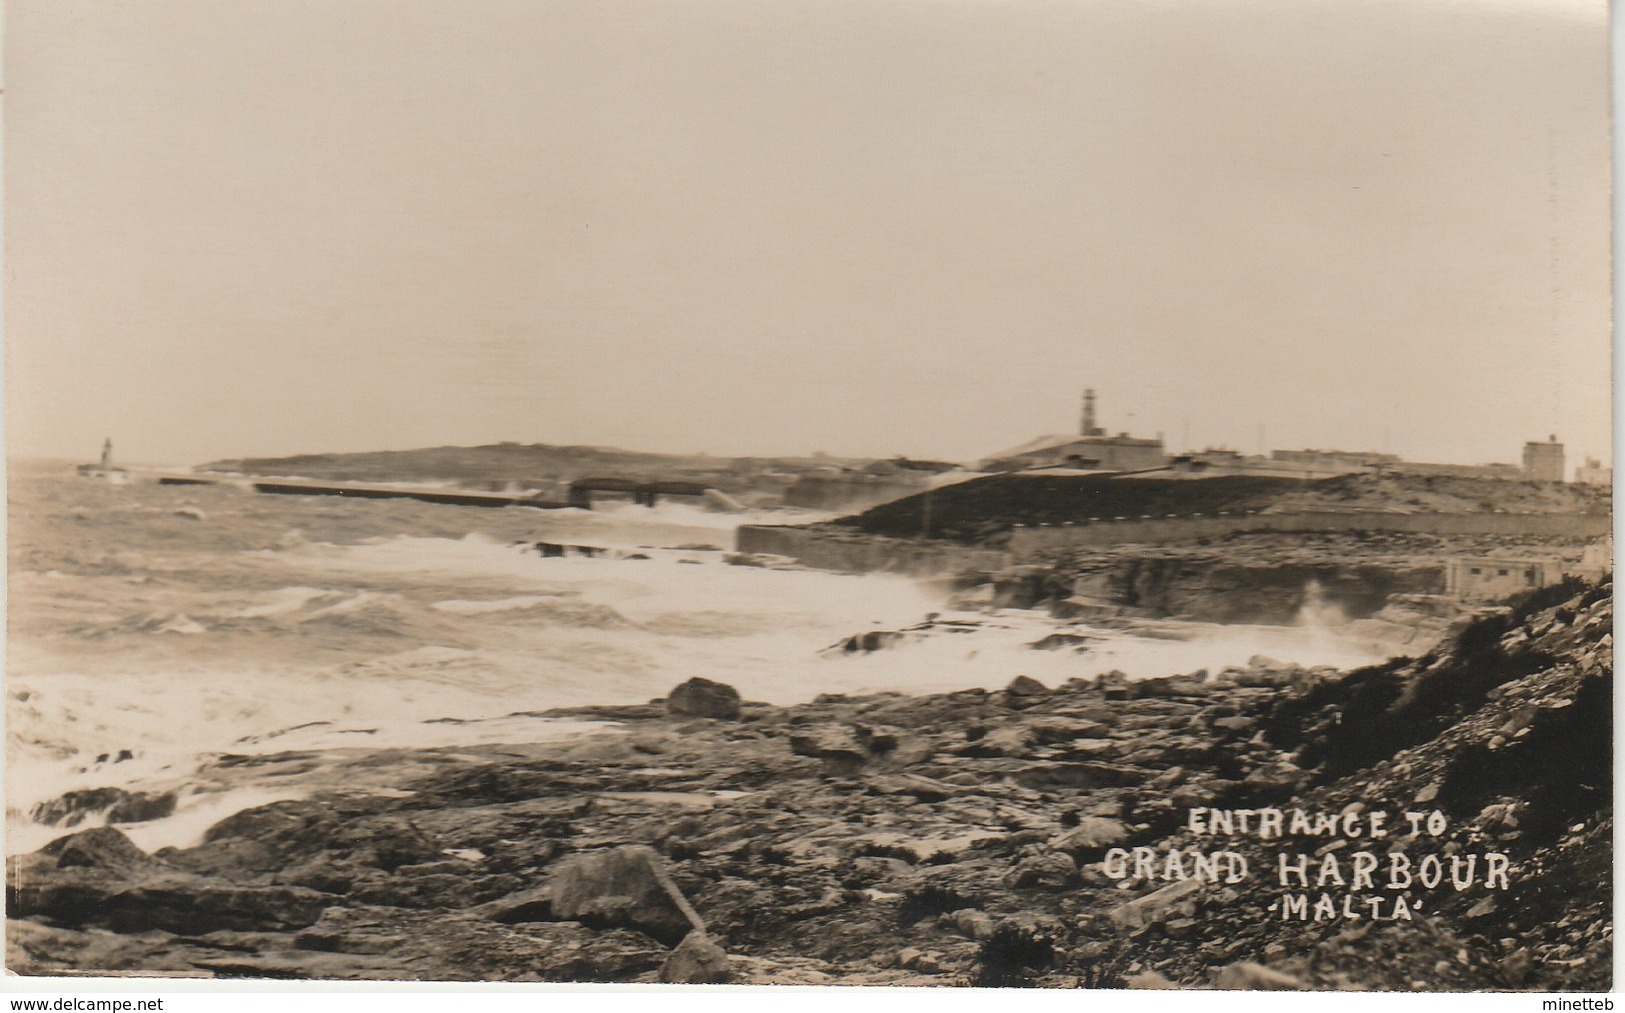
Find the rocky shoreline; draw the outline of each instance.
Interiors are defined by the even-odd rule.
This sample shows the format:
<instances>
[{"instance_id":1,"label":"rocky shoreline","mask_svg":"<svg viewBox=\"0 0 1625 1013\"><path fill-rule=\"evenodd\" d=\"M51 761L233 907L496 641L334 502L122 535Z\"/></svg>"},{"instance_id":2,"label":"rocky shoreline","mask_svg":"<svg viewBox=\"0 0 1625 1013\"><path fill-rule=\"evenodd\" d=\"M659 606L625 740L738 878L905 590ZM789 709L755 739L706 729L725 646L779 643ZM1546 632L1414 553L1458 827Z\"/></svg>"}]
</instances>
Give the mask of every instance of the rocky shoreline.
<instances>
[{"instance_id":1,"label":"rocky shoreline","mask_svg":"<svg viewBox=\"0 0 1625 1013\"><path fill-rule=\"evenodd\" d=\"M557 716L615 721L619 728L551 744L355 752L352 787L243 811L213 826L200 846L146 854L112 826L79 831L7 864L8 968L21 974L112 973L275 978L1138 987L1597 990L1611 985L1612 587L1571 583L1535 592L1462 629L1425 656L1345 673L1270 663L1133 682L1110 676L1049 686L1019 677L1003 691L821 698L790 708L743 702L727 687L697 679L651 705L559 711ZM1414 887L1411 917L1285 917L1275 870L1282 843L1236 833L1219 842L1192 833L1192 811L1268 808L1355 817L1376 812L1439 812L1443 833L1397 833L1382 842L1315 838L1293 844L1316 864L1357 852L1506 855L1511 881L1501 890ZM1222 847L1256 870L1245 883L1166 875L1168 854ZM1154 855L1159 879L1111 875L1112 855ZM295 772L309 756L285 753L216 760Z\"/></svg>"}]
</instances>

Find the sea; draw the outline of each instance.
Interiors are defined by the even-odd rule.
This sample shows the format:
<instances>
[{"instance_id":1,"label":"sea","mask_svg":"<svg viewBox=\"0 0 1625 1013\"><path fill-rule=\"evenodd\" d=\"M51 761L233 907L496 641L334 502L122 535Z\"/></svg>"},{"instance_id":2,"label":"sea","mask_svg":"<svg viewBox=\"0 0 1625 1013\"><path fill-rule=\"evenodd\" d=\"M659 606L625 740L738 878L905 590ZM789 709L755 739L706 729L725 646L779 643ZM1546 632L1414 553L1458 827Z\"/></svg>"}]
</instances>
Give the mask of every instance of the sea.
<instances>
[{"instance_id":1,"label":"sea","mask_svg":"<svg viewBox=\"0 0 1625 1013\"><path fill-rule=\"evenodd\" d=\"M1001 687L1023 674L1050 685L1115 669L1136 678L1245 664L1251 656L1346 667L1382 660L1373 645L1339 635L1337 617L1310 610L1290 627L1161 624L1154 635L1067 625L1092 637L1086 651L1033 650L1031 644L1062 627L1034 610L956 611L942 582L735 565L728 558L740 523L806 523L827 516L783 509L720 514L680 502L555 510L450 506L411 501L263 495L238 486L167 486L136 476L121 484L81 476L62 463L12 462L8 476L6 853L25 853L68 831L33 820L34 807L72 790L107 787L178 794L172 816L120 827L145 848L195 845L208 825L238 810L333 787L338 760L366 751L527 743L617 729L613 722L551 717L541 712L576 705L645 703L695 675L728 683L749 700L788 705L826 693L925 692ZM221 759L272 753L303 757L271 781ZM917 629L881 651L845 651L837 646L855 633ZM543 557L534 544L544 542L602 549L593 556Z\"/></svg>"}]
</instances>

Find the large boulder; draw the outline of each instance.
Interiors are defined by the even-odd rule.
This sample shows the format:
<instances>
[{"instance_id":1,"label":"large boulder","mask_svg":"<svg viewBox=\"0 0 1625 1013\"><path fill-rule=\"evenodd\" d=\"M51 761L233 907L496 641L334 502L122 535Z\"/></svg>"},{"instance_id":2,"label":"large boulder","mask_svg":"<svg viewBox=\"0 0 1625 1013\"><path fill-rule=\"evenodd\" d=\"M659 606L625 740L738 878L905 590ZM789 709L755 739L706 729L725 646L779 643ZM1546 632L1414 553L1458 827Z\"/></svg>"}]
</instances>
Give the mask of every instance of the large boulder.
<instances>
[{"instance_id":1,"label":"large boulder","mask_svg":"<svg viewBox=\"0 0 1625 1013\"><path fill-rule=\"evenodd\" d=\"M1049 689L1037 680L1025 675L1017 675L1006 688L1006 694L1017 697L1028 697L1045 696L1049 694Z\"/></svg>"},{"instance_id":2,"label":"large boulder","mask_svg":"<svg viewBox=\"0 0 1625 1013\"><path fill-rule=\"evenodd\" d=\"M724 950L699 930L689 933L667 958L659 970L659 981L665 983L694 984L715 984L728 982L731 976L728 956Z\"/></svg>"},{"instance_id":3,"label":"large boulder","mask_svg":"<svg viewBox=\"0 0 1625 1013\"><path fill-rule=\"evenodd\" d=\"M699 677L694 677L674 688L666 697L665 704L667 713L674 717L692 717L736 720L740 715L741 696L732 686Z\"/></svg>"},{"instance_id":4,"label":"large boulder","mask_svg":"<svg viewBox=\"0 0 1625 1013\"><path fill-rule=\"evenodd\" d=\"M626 846L574 856L557 864L549 882L552 918L578 921L591 927L635 929L672 946L678 943L692 930L705 931L704 923L670 878L657 852L646 846Z\"/></svg>"}]
</instances>

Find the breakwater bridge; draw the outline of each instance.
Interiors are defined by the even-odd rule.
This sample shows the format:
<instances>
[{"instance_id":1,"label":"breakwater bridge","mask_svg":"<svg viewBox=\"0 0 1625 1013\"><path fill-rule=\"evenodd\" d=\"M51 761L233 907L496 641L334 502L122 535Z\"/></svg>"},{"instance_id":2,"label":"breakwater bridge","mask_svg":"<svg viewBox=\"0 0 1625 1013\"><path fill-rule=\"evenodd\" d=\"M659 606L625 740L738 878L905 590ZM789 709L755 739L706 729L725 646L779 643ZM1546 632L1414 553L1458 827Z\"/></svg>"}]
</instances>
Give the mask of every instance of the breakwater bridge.
<instances>
[{"instance_id":1,"label":"breakwater bridge","mask_svg":"<svg viewBox=\"0 0 1625 1013\"><path fill-rule=\"evenodd\" d=\"M721 495L717 490L702 483L674 480L639 481L619 478L587 478L574 481L568 487L568 506L590 509L595 494L611 494L621 496L630 496L635 504L654 507L662 496L672 496L709 499L711 494Z\"/></svg>"},{"instance_id":2,"label":"breakwater bridge","mask_svg":"<svg viewBox=\"0 0 1625 1013\"><path fill-rule=\"evenodd\" d=\"M270 495L331 496L364 499L405 499L445 505L497 508L515 506L539 509L592 508L595 496L630 497L635 504L653 507L665 496L696 499L716 508L731 510L743 509L742 505L713 487L697 482L674 480L642 481L607 477L579 479L568 486L566 500L549 499L538 493L522 494L379 483L345 482L298 479L260 479L233 475L165 474L156 477L160 485L231 485Z\"/></svg>"}]
</instances>

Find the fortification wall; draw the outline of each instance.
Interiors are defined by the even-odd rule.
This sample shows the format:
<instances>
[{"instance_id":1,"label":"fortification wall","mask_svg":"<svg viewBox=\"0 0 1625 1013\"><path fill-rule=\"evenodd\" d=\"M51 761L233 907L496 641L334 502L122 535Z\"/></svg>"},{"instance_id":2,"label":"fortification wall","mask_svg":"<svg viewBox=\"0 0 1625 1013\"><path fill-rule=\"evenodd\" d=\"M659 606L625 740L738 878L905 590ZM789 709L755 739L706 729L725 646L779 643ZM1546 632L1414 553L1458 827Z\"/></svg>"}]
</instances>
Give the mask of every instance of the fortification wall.
<instances>
[{"instance_id":1,"label":"fortification wall","mask_svg":"<svg viewBox=\"0 0 1625 1013\"><path fill-rule=\"evenodd\" d=\"M1370 512L1301 512L1194 515L1181 517L1104 519L1072 524L1016 527L1010 536L1009 549L1014 559L1025 559L1046 550L1140 542L1167 543L1241 532L1273 531L1294 532L1377 531L1467 535L1551 536L1581 538L1596 538L1611 532L1611 518L1604 515L1480 513L1434 513L1394 514Z\"/></svg>"},{"instance_id":2,"label":"fortification wall","mask_svg":"<svg viewBox=\"0 0 1625 1013\"><path fill-rule=\"evenodd\" d=\"M1005 552L961 546L946 543L914 542L880 536L797 527L745 525L737 529L736 546L741 553L765 553L791 557L808 566L840 572L860 573L881 572L918 576L927 576L968 571L996 571L1011 565L1010 555Z\"/></svg>"}]
</instances>

